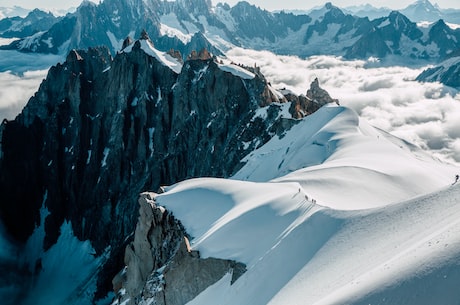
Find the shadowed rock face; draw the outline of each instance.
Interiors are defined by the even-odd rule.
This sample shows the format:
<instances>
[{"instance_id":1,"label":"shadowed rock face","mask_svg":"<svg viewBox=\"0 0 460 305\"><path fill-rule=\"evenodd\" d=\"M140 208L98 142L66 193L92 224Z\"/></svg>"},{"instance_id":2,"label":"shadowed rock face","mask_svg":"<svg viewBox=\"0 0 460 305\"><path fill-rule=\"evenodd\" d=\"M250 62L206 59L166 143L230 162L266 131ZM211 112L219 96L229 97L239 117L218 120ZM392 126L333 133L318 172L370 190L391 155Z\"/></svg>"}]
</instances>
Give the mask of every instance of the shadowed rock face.
<instances>
[{"instance_id":1,"label":"shadowed rock face","mask_svg":"<svg viewBox=\"0 0 460 305\"><path fill-rule=\"evenodd\" d=\"M229 272L233 274L232 283L238 279L246 270L245 265L234 261L212 258L201 259L198 252L190 250L185 230L177 219L163 208L156 205L155 200L156 193L142 193L139 199L139 217L134 237L134 241L126 247L125 256L126 268L119 273L113 280L113 285L120 304L128 299L130 304L137 304L142 301L154 300L155 304L170 305L180 305L189 302L208 287L216 282ZM122 294L122 287L127 292Z\"/></svg>"},{"instance_id":2,"label":"shadowed rock face","mask_svg":"<svg viewBox=\"0 0 460 305\"><path fill-rule=\"evenodd\" d=\"M434 82L440 82L448 86L460 89L460 56L455 56L436 66L425 70L416 78L417 81ZM460 55L460 49L456 52Z\"/></svg>"},{"instance_id":3,"label":"shadowed rock face","mask_svg":"<svg viewBox=\"0 0 460 305\"><path fill-rule=\"evenodd\" d=\"M46 79L18 117L12 121L4 121L0 128L1 141L0 164L0 216L11 236L19 241L25 241L40 222L40 206L45 205L50 213L45 220L46 237L43 245L46 250L55 243L59 235L59 229L65 219L70 221L75 235L82 240L90 240L98 256L110 247L110 257L99 277L100 291L111 289L110 281L122 264L122 258L127 238L134 232L137 216L136 200L140 192L158 188L160 184L171 184L184 179L202 176L227 177L237 170L244 156L277 134L281 134L295 122L278 116L282 109L278 102L287 102L272 93L263 75L253 67L254 78L241 78L236 74L224 71L213 58L186 61L179 75L140 48L140 43L136 42L129 53L123 52L112 58L108 49L102 47L70 52L65 62L51 68ZM263 106L267 116L256 115L256 110Z\"/></svg>"}]
</instances>

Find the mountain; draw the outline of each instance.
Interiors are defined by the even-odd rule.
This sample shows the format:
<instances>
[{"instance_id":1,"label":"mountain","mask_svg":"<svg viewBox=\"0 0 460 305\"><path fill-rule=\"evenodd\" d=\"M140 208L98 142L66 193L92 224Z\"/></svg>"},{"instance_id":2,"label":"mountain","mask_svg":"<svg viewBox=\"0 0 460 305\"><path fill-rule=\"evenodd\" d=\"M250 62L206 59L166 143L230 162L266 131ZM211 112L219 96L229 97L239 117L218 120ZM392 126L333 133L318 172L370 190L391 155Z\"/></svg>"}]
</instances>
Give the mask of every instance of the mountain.
<instances>
[{"instance_id":1,"label":"mountain","mask_svg":"<svg viewBox=\"0 0 460 305\"><path fill-rule=\"evenodd\" d=\"M362 58L375 54L379 57L384 57L390 55L397 55L405 58L420 59L426 59L438 57L443 58L447 56L457 49L457 42L460 37L460 31L452 29L441 20L431 25L427 28L418 27L416 23L411 22L408 18L395 10L387 17L377 19L372 21L372 30L365 34L356 42L354 46L348 49L346 56L349 58L361 57Z\"/></svg>"},{"instance_id":2,"label":"mountain","mask_svg":"<svg viewBox=\"0 0 460 305\"><path fill-rule=\"evenodd\" d=\"M125 2L115 0L102 2L98 5L88 1L83 2L75 13L66 15L60 22L52 26L49 30L13 43L9 48L44 53L66 53L72 49L82 49L98 45L105 45L110 47L114 54L121 49L123 40L127 37L139 36L142 30L146 30L154 37L159 37L159 16L156 12L160 9L164 11L175 10L176 16L185 16L186 1L171 2L153 1L137 1ZM173 48L186 54L190 53L191 49L187 49L184 43L177 37L169 38L167 36L155 41L156 45L162 46L165 51ZM203 35L189 35L188 45L199 46L217 52L209 43L203 41ZM203 4L194 8L196 14L203 13L203 5L207 3L203 0ZM192 17L188 16L184 21ZM196 9L200 7L201 11Z\"/></svg>"},{"instance_id":3,"label":"mountain","mask_svg":"<svg viewBox=\"0 0 460 305\"><path fill-rule=\"evenodd\" d=\"M391 13L392 10L388 8L384 7L380 8L377 8L369 4L362 4L364 5L348 6L342 9L345 13L353 15L359 17L367 17L372 20L373 19L375 19L387 16Z\"/></svg>"},{"instance_id":4,"label":"mountain","mask_svg":"<svg viewBox=\"0 0 460 305\"><path fill-rule=\"evenodd\" d=\"M418 0L401 11L399 11L410 19L416 22L421 21L429 21L434 22L443 19L443 13L438 5L434 5L428 0Z\"/></svg>"},{"instance_id":5,"label":"mountain","mask_svg":"<svg viewBox=\"0 0 460 305\"><path fill-rule=\"evenodd\" d=\"M460 11L459 9L444 9L438 6L438 4L433 4L428 0L418 0L399 11L413 21L416 22L428 21L429 22L435 22L442 19L446 22L457 24L460 24L460 19L459 15Z\"/></svg>"},{"instance_id":6,"label":"mountain","mask_svg":"<svg viewBox=\"0 0 460 305\"><path fill-rule=\"evenodd\" d=\"M21 17L13 17L2 19L0 21L0 36L7 38L24 38L30 36L36 35L36 34L47 30L51 27L56 23L60 21L61 18L56 17L51 13L47 13L37 9L35 9L27 14L27 16L23 18Z\"/></svg>"},{"instance_id":7,"label":"mountain","mask_svg":"<svg viewBox=\"0 0 460 305\"><path fill-rule=\"evenodd\" d=\"M24 17L31 11L28 9L26 9L19 6L15 6L11 7L0 7L0 20L5 18L14 17Z\"/></svg>"},{"instance_id":8,"label":"mountain","mask_svg":"<svg viewBox=\"0 0 460 305\"><path fill-rule=\"evenodd\" d=\"M139 201L140 214L134 242L127 247L125 258L126 266L115 279L117 296L116 304L214 304L218 299L220 304L294 304L308 300L313 304L364 304L375 303L384 298L394 304L449 304L460 297L458 290L453 289L460 278L460 270L457 263L460 256L459 237L459 186L451 187L457 168L442 164L426 155L419 149L372 127L360 119L355 112L344 107L330 105L322 108L293 127L282 136L276 136L243 159L245 165L230 179L203 178L187 180L161 189L159 193L143 193ZM157 219L160 215L174 216L184 227L173 243L179 250L160 262L157 254L171 238L159 239L165 224L148 219ZM205 290L195 278L208 280L210 284ZM209 268L206 264L216 264L220 260L222 268ZM425 196L418 195L434 192Z\"/></svg>"},{"instance_id":9,"label":"mountain","mask_svg":"<svg viewBox=\"0 0 460 305\"><path fill-rule=\"evenodd\" d=\"M457 25L460 24L460 10L458 9L444 9L442 10L443 14L443 19L447 22L449 22Z\"/></svg>"},{"instance_id":10,"label":"mountain","mask_svg":"<svg viewBox=\"0 0 460 305\"><path fill-rule=\"evenodd\" d=\"M171 184L187 178L204 176L227 177L236 171L243 157L275 136L280 135L297 123L292 117L301 118L314 112L327 102L337 103L314 81L306 96L284 95L269 85L257 67L243 67L213 56L206 51L192 53L184 64L176 52L165 53L155 49L145 31L139 41L126 41L124 49L113 58L106 46L70 52L65 62L51 68L46 79L15 121L4 120L0 128L0 217L9 236L24 245L17 250L23 253L32 253L18 266L30 266L30 276L21 280L23 286L42 287L53 276L42 270L56 270L44 264L48 258L61 253L61 249L76 244L74 240L89 241L93 250L89 250L104 266L89 273L96 282L87 285L99 296L111 288L111 279L121 264L124 248L134 229L137 216L135 201L141 191L156 189L163 183ZM45 252L26 251L28 243ZM38 286L32 285L34 277L41 277Z\"/></svg>"},{"instance_id":11,"label":"mountain","mask_svg":"<svg viewBox=\"0 0 460 305\"><path fill-rule=\"evenodd\" d=\"M422 72L417 78L418 81L431 82L440 82L448 86L460 89L460 57L456 56L446 60L434 67L429 68Z\"/></svg>"},{"instance_id":12,"label":"mountain","mask_svg":"<svg viewBox=\"0 0 460 305\"><path fill-rule=\"evenodd\" d=\"M214 8L209 1L201 0L192 5L186 1L158 1L154 0L121 2L117 0L106 0L97 5L90 2L84 2L74 14L69 14L46 31L22 39L0 48L19 50L27 52L60 53L96 45L107 45L113 54L120 50L124 39L129 36L138 37L143 29L147 30L156 47L163 51L174 49L188 55L194 49L206 48L215 54L222 54L230 48L237 46L260 50L269 50L278 54L299 56L303 57L322 54L364 59L371 57L398 57L403 60L424 60L434 61L445 57L450 51L460 47L459 30L445 29L441 28L431 32L429 28L419 26L398 12L391 12L388 16L372 20L347 14L330 3L305 15L296 15L284 12L272 13L245 2L240 2L233 7L221 3Z\"/></svg>"}]
</instances>

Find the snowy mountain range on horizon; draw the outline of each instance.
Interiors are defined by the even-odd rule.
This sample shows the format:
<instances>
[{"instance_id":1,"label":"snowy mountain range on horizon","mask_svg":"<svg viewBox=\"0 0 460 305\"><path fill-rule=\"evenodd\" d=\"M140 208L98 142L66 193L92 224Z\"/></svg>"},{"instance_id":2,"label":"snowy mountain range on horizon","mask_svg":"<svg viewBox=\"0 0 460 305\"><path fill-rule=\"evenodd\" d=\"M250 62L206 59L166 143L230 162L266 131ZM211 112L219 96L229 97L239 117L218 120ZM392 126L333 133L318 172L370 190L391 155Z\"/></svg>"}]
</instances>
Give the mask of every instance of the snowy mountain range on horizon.
<instances>
[{"instance_id":1,"label":"snowy mountain range on horizon","mask_svg":"<svg viewBox=\"0 0 460 305\"><path fill-rule=\"evenodd\" d=\"M123 3L113 0L106 0L97 5L91 2L84 2L75 13L55 19L49 29L30 33L30 30L22 32L22 23L30 27L30 21L3 19L0 25L0 35L7 38L14 37L21 38L6 46L0 46L3 49L42 53L65 54L72 49L82 49L95 45L108 45L113 54L120 50L124 39L129 36L138 37L143 29L147 30L156 47L164 52L171 49L179 50L184 58L194 49L206 48L216 55L225 53L229 48L237 46L259 50L268 50L278 54L305 57L313 55L327 55L342 56L348 59L387 58L399 58L404 61L418 61L433 62L444 58L460 48L460 32L442 20L421 24L414 23L404 15L394 11L384 17L370 20L366 17L359 17L344 13L341 9L328 2L324 7L312 11L307 15L296 15L288 13L271 13L245 2L240 2L233 7L222 4L213 7L206 1L197 2L193 9L185 2L141 2L139 10L149 12L138 16L133 3ZM417 2L414 12L420 11L419 5L430 2Z\"/></svg>"},{"instance_id":2,"label":"snowy mountain range on horizon","mask_svg":"<svg viewBox=\"0 0 460 305\"><path fill-rule=\"evenodd\" d=\"M459 23L460 17L458 17L458 9L446 7L441 8L437 3L433 3L429 0L417 0L400 11L410 19L416 22L427 21L436 21L440 19L445 19L446 22ZM371 19L387 16L393 9L388 7L377 7L368 3L366 4L347 6L341 7L345 13L353 14L359 17L368 17ZM13 7L0 7L0 19L11 17L25 17L31 10L17 5ZM312 7L314 8L306 9L284 10L286 12L291 12L295 14L307 14L313 10L320 8L321 7ZM51 12L57 16L61 16L75 11L77 7L72 7L66 10L58 10L60 11L51 10ZM421 15L416 14L417 10L419 12L425 12ZM41 9L46 11L45 7Z\"/></svg>"}]
</instances>

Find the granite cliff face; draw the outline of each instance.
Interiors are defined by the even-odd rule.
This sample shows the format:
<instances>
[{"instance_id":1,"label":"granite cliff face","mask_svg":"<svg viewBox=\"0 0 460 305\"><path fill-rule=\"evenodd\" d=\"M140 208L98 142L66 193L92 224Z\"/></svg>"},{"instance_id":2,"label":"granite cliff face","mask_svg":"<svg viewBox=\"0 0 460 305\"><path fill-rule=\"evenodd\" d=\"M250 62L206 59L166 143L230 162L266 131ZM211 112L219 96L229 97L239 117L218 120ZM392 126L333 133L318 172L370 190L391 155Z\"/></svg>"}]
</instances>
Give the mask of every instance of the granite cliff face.
<instances>
[{"instance_id":1,"label":"granite cliff face","mask_svg":"<svg viewBox=\"0 0 460 305\"><path fill-rule=\"evenodd\" d=\"M188 236L180 222L166 210L155 202L156 193L142 193L139 199L139 218L136 228L133 242L126 247L124 259L126 266L112 281L117 297L116 305L126 302L130 304L143 304L180 305L189 302L208 287L216 282L228 273L232 273L232 283L238 279L240 275L246 271L246 265L234 261L211 258L201 259L198 251L192 251L188 242Z\"/></svg>"},{"instance_id":2,"label":"granite cliff face","mask_svg":"<svg viewBox=\"0 0 460 305\"><path fill-rule=\"evenodd\" d=\"M243 157L275 135L280 135L295 122L290 116L302 117L324 102L302 97L303 102L292 109L289 118L281 114L291 107L285 96L270 87L257 68L247 68L224 62L210 55L186 61L183 65L173 57L154 49L146 34L142 39L130 44L113 59L108 48L100 47L70 52L65 62L51 68L46 79L18 117L12 121L4 121L0 128L1 142L0 165L0 216L11 236L24 243L41 220L39 210L43 205L50 213L44 220L46 234L43 245L46 251L57 241L63 221L70 221L74 234L81 240L90 240L98 256L109 251L109 257L98 277L100 295L111 289L110 281L121 265L124 249L134 229L137 217L137 207L135 203L140 192L159 188L160 184L170 184L187 178L203 176L227 177L237 170Z\"/></svg>"}]
</instances>

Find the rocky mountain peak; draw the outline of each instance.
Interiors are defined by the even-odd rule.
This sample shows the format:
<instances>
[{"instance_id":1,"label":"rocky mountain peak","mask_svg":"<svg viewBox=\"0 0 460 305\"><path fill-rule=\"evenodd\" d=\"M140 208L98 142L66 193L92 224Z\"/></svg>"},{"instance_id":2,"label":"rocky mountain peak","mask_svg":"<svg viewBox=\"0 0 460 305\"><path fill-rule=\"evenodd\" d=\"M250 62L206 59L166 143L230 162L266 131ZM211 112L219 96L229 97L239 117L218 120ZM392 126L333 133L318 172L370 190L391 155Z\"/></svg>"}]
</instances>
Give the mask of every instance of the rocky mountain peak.
<instances>
[{"instance_id":1,"label":"rocky mountain peak","mask_svg":"<svg viewBox=\"0 0 460 305\"><path fill-rule=\"evenodd\" d=\"M331 103L339 104L339 103L338 99L335 99L331 98L328 92L319 86L319 82L318 78L315 78L315 79L311 84L306 96L311 100L321 106Z\"/></svg>"},{"instance_id":2,"label":"rocky mountain peak","mask_svg":"<svg viewBox=\"0 0 460 305\"><path fill-rule=\"evenodd\" d=\"M143 28L140 35L140 39L143 40L147 40L151 41L149 36L146 30L144 29Z\"/></svg>"},{"instance_id":3,"label":"rocky mountain peak","mask_svg":"<svg viewBox=\"0 0 460 305\"><path fill-rule=\"evenodd\" d=\"M212 258L201 259L199 251L192 251L188 241L189 237L179 220L162 207L157 205L155 198L157 194L153 193L142 193L139 198L139 216L133 240L126 248L124 258L125 267L115 276L112 282L119 303L138 304L147 300L156 300L157 304L167 305L178 304L185 304L194 298L205 289L216 282L228 273L232 273L232 284L246 271L246 265L235 261Z\"/></svg>"},{"instance_id":4,"label":"rocky mountain peak","mask_svg":"<svg viewBox=\"0 0 460 305\"><path fill-rule=\"evenodd\" d=\"M108 48L102 47L70 51L66 61L51 68L46 79L21 113L15 120L3 122L1 126L0 181L0 214L7 230L17 240L26 241L40 221L40 208L46 206L49 214L44 221L44 250L51 247L58 241L61 224L66 221L70 222L74 235L81 240L90 240L96 255L101 255L110 244L110 256L98 276L99 292L105 293L124 252L125 240L134 230L138 211L133 204L141 191L159 188L159 184L170 184L188 178L200 176L228 177L241 166L240 160L251 151L292 126L296 122L281 116L282 108L277 102L287 102L286 98L269 86L268 82L256 68L250 69L231 63L221 63L208 56L202 59L185 61L181 71L171 69L174 59L164 52L142 47L118 53L113 59Z\"/></svg>"}]
</instances>

